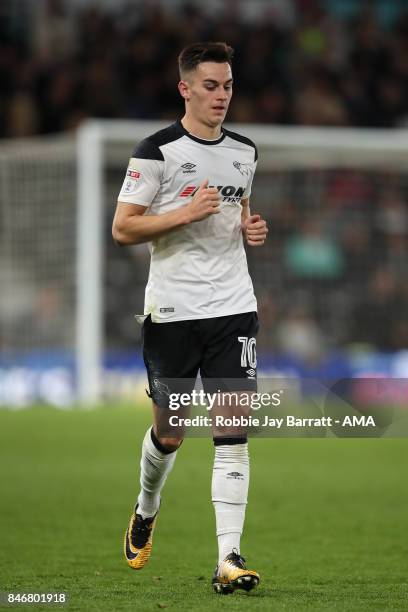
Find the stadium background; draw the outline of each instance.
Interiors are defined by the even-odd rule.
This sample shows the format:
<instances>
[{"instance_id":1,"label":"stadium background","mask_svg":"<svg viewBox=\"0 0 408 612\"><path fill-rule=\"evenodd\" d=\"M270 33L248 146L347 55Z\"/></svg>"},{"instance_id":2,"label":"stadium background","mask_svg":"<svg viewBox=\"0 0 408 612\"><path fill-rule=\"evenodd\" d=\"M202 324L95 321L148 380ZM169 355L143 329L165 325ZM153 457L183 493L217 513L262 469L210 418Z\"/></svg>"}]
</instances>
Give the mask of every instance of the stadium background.
<instances>
[{"instance_id":1,"label":"stadium background","mask_svg":"<svg viewBox=\"0 0 408 612\"><path fill-rule=\"evenodd\" d=\"M2 0L0 7L0 342L0 405L16 409L36 403L34 410L0 411L2 506L1 589L70 590L73 609L133 609L135 598L144 597L142 609L210 609L206 582L202 581L214 559L214 542L203 543L202 534L213 525L206 489L212 453L206 439L185 442L183 470L171 478L157 555L144 576L128 576L118 561L118 541L135 487L135 453L150 416L135 400L135 379L145 382L140 357L140 332L132 316L141 309L148 264L147 248L117 249L110 239L110 225L124 169L123 160L112 162L106 170L104 282L105 396L109 403L94 412L56 412L47 406L71 407L75 394L74 380L76 195L74 134L84 119L175 119L183 110L177 91L176 55L182 46L199 39L225 40L236 49L234 72L236 87L227 122L268 125L382 129L405 128L408 116L408 13L405 1L275 0L184 2ZM256 286L262 327L258 341L261 372L336 379L357 374L406 377L408 362L408 173L384 161L380 169L367 164L289 168L257 173L253 204L269 222L270 234L264 249L248 251L250 269ZM272 441L253 441L252 508L246 531L254 546L250 556L270 579L258 599L251 597L248 609L406 610L406 440L363 441L339 440ZM167 546L179 546L179 558L162 566ZM194 519L184 519L184 500L190 492ZM174 574L185 577L184 588L173 584ZM42 148L56 142L55 159ZM200 551L206 570L198 568L196 550ZM241 598L227 606L247 609ZM113 401L116 395L128 400L128 405ZM89 521L98 544L89 535ZM272 525L266 534L259 525Z\"/></svg>"},{"instance_id":2,"label":"stadium background","mask_svg":"<svg viewBox=\"0 0 408 612\"><path fill-rule=\"evenodd\" d=\"M37 398L69 404L73 390L73 351L75 331L75 151L66 144L61 163L52 170L49 158L42 161L29 137L73 134L86 118L174 120L183 111L175 84L177 51L190 41L205 38L227 40L236 50L234 73L237 84L228 122L256 124L377 128L404 127L407 121L408 27L404 2L345 2L285 1L240 3L218 2L76 2L22 0L2 3L0 11L1 45L1 79L0 134L2 140L2 236L0 274L4 293L0 313L0 403L22 403ZM387 164L374 168L345 167L294 168L258 174L253 201L270 225L269 241L262 250L248 250L263 325L259 338L260 365L265 370L338 377L363 371L386 376L405 376L408 366L408 286L405 272L408 245L407 174ZM105 188L104 334L106 367L143 372L139 352L140 334L132 314L141 311L148 263L147 248L117 249L110 238L110 226L125 161L132 147L128 143L119 162L108 167ZM31 384L33 367L45 371L45 382ZM24 159L30 153L43 168L44 180L40 185L34 159ZM50 363L60 367L54 376L49 374Z\"/></svg>"}]
</instances>

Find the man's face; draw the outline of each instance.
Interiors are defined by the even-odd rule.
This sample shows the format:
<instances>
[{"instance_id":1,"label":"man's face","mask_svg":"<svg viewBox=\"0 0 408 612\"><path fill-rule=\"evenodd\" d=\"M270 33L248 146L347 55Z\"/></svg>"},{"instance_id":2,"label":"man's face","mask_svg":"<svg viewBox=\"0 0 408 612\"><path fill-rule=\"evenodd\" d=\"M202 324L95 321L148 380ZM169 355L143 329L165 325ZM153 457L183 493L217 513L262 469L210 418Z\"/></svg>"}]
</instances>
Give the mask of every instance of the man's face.
<instances>
[{"instance_id":1,"label":"man's face","mask_svg":"<svg viewBox=\"0 0 408 612\"><path fill-rule=\"evenodd\" d=\"M228 63L204 62L198 65L196 69L188 74L185 79L179 83L179 88L180 92L185 99L188 110L199 121L211 127L215 127L223 122L228 109L232 94L232 77L231 68Z\"/></svg>"}]
</instances>

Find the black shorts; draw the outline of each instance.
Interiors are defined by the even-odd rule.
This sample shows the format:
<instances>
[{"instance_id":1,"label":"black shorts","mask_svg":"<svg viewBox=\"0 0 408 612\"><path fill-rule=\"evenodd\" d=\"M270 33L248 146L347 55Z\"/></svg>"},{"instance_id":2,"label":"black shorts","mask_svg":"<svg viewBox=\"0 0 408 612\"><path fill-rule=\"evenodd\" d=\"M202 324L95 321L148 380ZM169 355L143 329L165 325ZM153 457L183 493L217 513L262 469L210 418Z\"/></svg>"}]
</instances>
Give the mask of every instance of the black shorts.
<instances>
[{"instance_id":1,"label":"black shorts","mask_svg":"<svg viewBox=\"0 0 408 612\"><path fill-rule=\"evenodd\" d=\"M204 389L209 392L237 390L256 390L256 337L259 326L257 312L239 314L205 319L160 323L152 323L150 316L146 318L143 327L143 355L149 381L150 395L157 405L165 407L168 401L168 395L172 392L190 392L194 387L195 381L199 372L203 383Z\"/></svg>"}]
</instances>

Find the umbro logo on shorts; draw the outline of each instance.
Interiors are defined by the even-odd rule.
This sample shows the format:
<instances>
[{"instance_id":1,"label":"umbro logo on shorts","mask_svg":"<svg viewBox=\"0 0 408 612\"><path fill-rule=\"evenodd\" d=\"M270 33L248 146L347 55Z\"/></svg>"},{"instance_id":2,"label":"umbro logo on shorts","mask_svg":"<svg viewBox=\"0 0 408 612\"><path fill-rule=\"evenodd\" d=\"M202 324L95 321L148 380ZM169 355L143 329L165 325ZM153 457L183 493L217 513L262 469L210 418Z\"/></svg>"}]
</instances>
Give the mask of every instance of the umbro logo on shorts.
<instances>
[{"instance_id":1,"label":"umbro logo on shorts","mask_svg":"<svg viewBox=\"0 0 408 612\"><path fill-rule=\"evenodd\" d=\"M251 368L252 369L247 370L246 373L248 374L248 378L250 379L254 379L256 374L256 372L255 370Z\"/></svg>"}]
</instances>

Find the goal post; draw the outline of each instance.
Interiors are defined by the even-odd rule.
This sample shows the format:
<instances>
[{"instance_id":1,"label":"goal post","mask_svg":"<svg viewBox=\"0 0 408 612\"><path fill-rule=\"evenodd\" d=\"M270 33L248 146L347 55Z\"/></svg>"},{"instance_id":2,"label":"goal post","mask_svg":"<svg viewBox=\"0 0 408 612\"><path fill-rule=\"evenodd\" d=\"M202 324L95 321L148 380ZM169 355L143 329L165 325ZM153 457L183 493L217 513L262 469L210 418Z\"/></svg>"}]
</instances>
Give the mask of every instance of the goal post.
<instances>
[{"instance_id":1,"label":"goal post","mask_svg":"<svg viewBox=\"0 0 408 612\"><path fill-rule=\"evenodd\" d=\"M130 148L140 140L166 125L155 122L101 121L89 120L79 128L77 136L77 165L78 187L77 218L77 292L76 337L77 386L78 400L85 405L97 402L101 397L102 382L103 374L102 369L104 345L103 302L104 220L104 166L106 158L105 149L110 144L121 143ZM119 193L120 184L116 187Z\"/></svg>"},{"instance_id":2,"label":"goal post","mask_svg":"<svg viewBox=\"0 0 408 612\"><path fill-rule=\"evenodd\" d=\"M79 129L77 139L77 198L77 250L76 267L77 291L76 336L77 392L79 402L87 404L99 400L102 381L103 329L103 297L102 293L103 279L102 271L104 252L103 235L104 231L103 200L103 166L104 162L103 147L103 131L100 124L91 121Z\"/></svg>"}]
</instances>

